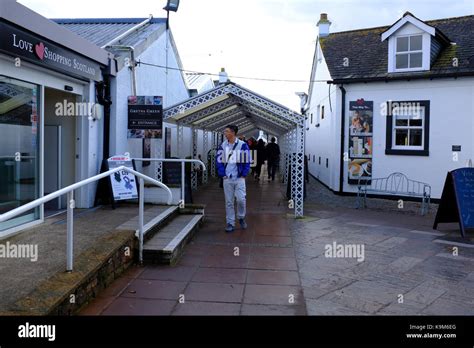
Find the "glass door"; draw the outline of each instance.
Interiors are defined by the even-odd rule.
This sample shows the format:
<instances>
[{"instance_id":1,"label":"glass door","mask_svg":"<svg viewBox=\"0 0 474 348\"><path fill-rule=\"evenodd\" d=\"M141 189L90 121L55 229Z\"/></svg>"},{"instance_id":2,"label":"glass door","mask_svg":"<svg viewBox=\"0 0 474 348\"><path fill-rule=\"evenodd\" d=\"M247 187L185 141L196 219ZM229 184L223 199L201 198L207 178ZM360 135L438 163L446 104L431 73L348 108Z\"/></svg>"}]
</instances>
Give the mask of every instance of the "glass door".
<instances>
[{"instance_id":1,"label":"glass door","mask_svg":"<svg viewBox=\"0 0 474 348\"><path fill-rule=\"evenodd\" d=\"M39 130L39 86L10 78L0 76L0 215L34 200L39 197L39 165L40 161ZM16 218L0 224L0 232L22 224L33 221L39 218L39 207Z\"/></svg>"}]
</instances>

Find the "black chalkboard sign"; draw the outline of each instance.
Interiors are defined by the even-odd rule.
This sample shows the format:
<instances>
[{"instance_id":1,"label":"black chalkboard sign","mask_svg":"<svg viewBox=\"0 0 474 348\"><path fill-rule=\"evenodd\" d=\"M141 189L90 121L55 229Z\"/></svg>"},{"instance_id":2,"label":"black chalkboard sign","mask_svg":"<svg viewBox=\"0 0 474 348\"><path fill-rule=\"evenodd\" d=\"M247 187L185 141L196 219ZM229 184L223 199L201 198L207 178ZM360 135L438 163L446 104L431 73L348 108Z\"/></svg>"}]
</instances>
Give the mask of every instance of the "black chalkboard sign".
<instances>
[{"instance_id":1,"label":"black chalkboard sign","mask_svg":"<svg viewBox=\"0 0 474 348\"><path fill-rule=\"evenodd\" d=\"M439 223L458 222L460 226L461 234L464 238L467 231L468 232L474 231L474 168L462 168L448 173L439 207L433 228L436 229Z\"/></svg>"},{"instance_id":2,"label":"black chalkboard sign","mask_svg":"<svg viewBox=\"0 0 474 348\"><path fill-rule=\"evenodd\" d=\"M181 183L182 163L167 162L163 162L163 183L167 185L174 186L181 186L182 181ZM185 166L185 203L192 204L193 202L192 196L191 177L191 167L188 163Z\"/></svg>"},{"instance_id":3,"label":"black chalkboard sign","mask_svg":"<svg viewBox=\"0 0 474 348\"><path fill-rule=\"evenodd\" d=\"M168 162L164 162L166 163L163 163L163 175L164 173L163 183L167 185L181 185L181 175L182 167L181 163Z\"/></svg>"}]
</instances>

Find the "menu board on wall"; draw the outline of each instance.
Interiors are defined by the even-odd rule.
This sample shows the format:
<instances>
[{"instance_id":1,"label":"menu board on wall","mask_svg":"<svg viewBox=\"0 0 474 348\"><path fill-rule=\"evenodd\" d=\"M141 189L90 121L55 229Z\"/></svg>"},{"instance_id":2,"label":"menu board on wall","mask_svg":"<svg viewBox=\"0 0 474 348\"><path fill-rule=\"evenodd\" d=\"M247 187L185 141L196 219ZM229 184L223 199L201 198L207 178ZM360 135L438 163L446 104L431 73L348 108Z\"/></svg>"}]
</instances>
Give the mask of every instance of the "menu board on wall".
<instances>
[{"instance_id":1,"label":"menu board on wall","mask_svg":"<svg viewBox=\"0 0 474 348\"><path fill-rule=\"evenodd\" d=\"M353 185L357 185L362 178L361 183L369 183L372 176L373 135L373 101L367 101L360 99L349 103L349 142L348 146L349 172L349 184Z\"/></svg>"}]
</instances>

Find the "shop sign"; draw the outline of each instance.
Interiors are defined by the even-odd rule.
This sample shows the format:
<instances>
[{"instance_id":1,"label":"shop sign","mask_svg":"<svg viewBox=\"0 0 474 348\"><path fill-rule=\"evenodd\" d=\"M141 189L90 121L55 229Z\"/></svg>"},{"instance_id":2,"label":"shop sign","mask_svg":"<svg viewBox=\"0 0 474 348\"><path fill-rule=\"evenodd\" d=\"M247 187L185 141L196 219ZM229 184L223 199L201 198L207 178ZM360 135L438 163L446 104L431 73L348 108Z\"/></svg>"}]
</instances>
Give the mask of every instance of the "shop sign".
<instances>
[{"instance_id":1,"label":"shop sign","mask_svg":"<svg viewBox=\"0 0 474 348\"><path fill-rule=\"evenodd\" d=\"M31 63L39 65L56 71L84 79L90 80L101 81L101 76L100 65L93 61L51 42L8 24L0 22L0 51L16 58L23 59Z\"/></svg>"}]
</instances>

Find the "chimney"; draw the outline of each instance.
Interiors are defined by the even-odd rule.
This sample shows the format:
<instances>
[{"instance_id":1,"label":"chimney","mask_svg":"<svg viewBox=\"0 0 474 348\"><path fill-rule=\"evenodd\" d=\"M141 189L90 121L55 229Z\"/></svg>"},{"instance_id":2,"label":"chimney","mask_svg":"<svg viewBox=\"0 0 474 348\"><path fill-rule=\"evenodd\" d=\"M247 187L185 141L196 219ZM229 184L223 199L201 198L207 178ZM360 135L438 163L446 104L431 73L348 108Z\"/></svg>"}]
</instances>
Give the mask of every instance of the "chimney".
<instances>
[{"instance_id":1,"label":"chimney","mask_svg":"<svg viewBox=\"0 0 474 348\"><path fill-rule=\"evenodd\" d=\"M225 70L225 68L221 68L221 72L219 74L219 84L224 84L228 82L229 80L228 75Z\"/></svg>"},{"instance_id":2,"label":"chimney","mask_svg":"<svg viewBox=\"0 0 474 348\"><path fill-rule=\"evenodd\" d=\"M319 28L319 37L326 37L329 35L329 31L331 23L328 19L328 17L326 13L321 13L320 18L320 19L317 25Z\"/></svg>"}]
</instances>

